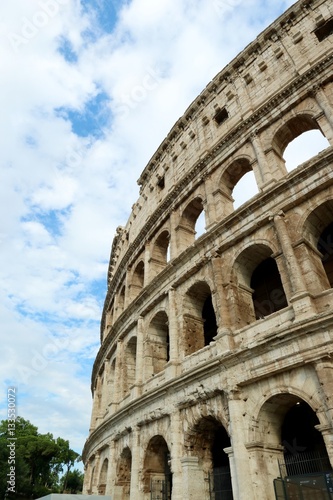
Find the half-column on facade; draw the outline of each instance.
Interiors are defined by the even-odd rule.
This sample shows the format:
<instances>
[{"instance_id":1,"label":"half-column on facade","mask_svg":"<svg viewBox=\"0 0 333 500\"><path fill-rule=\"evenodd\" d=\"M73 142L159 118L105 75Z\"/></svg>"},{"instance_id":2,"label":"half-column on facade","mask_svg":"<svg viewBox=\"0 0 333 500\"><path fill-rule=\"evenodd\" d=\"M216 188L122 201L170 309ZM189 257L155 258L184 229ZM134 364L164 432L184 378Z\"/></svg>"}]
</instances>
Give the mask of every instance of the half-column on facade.
<instances>
[{"instance_id":1,"label":"half-column on facade","mask_svg":"<svg viewBox=\"0 0 333 500\"><path fill-rule=\"evenodd\" d=\"M86 494L110 494L113 500L210 500L270 500L284 497L282 477L288 488L306 488L297 478L315 474L318 489L324 477L328 489L333 462L333 37L333 3L328 0L299 0L269 27L213 79L179 119L143 171L139 180L140 194L125 227L119 227L113 242L108 275L108 289L101 324L101 344L92 373L93 408L90 433L83 451ZM288 145L301 134L315 131L327 140L327 148L289 172L283 156ZM253 176L258 193L235 209L233 191L245 174ZM199 237L198 226L204 216L205 230Z\"/></svg>"}]
</instances>

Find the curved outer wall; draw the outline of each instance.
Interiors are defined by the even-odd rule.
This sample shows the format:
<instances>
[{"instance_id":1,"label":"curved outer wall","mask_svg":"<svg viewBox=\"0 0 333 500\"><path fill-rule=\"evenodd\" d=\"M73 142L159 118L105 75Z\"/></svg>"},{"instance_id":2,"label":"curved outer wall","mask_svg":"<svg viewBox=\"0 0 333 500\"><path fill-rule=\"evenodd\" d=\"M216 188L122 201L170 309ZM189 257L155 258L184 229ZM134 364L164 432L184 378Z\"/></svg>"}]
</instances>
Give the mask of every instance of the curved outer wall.
<instances>
[{"instance_id":1,"label":"curved outer wall","mask_svg":"<svg viewBox=\"0 0 333 500\"><path fill-rule=\"evenodd\" d=\"M94 365L92 377L93 407L90 433L83 452L85 467L85 494L111 494L113 499L147 500L154 497L153 489L172 476L172 500L208 499L213 467L221 463L230 465L233 499L261 500L274 498L273 480L280 475L278 460L283 460L288 443L283 441L283 423L295 405L308 405L316 420L316 430L333 465L333 382L332 312L333 296L331 271L333 206L333 155L332 2L323 0L300 0L262 33L209 83L171 130L139 178L140 196L125 227L119 227L113 242L108 275L108 289L101 325L101 346ZM286 146L299 134L316 128L327 138L329 147L288 174L283 157ZM235 210L231 192L241 177L252 170L259 193ZM196 239L195 224L201 212L205 214L205 233Z\"/></svg>"}]
</instances>

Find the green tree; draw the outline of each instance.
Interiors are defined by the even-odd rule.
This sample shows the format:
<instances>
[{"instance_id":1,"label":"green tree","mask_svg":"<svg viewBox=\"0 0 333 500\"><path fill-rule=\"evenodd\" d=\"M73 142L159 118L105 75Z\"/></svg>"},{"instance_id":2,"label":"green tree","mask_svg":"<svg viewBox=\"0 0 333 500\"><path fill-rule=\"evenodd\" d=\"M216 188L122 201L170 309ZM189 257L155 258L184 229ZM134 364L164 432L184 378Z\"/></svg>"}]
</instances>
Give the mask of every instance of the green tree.
<instances>
[{"instance_id":1,"label":"green tree","mask_svg":"<svg viewBox=\"0 0 333 500\"><path fill-rule=\"evenodd\" d=\"M9 427L7 420L1 421L0 426L0 498L17 498L37 498L59 490L60 475L65 469L67 475L79 455L69 447L69 442L61 438L54 439L52 433L40 434L36 426L21 417L16 417L14 433L12 423ZM10 490L8 480L11 471L10 467L15 467L15 495ZM10 464L10 443L14 449L16 459Z\"/></svg>"},{"instance_id":2,"label":"green tree","mask_svg":"<svg viewBox=\"0 0 333 500\"><path fill-rule=\"evenodd\" d=\"M84 476L83 473L76 469L72 470L74 471L69 471L66 476L66 479L64 475L62 479L61 480L61 488L62 492L73 494L80 493L82 492L83 484L83 480Z\"/></svg>"}]
</instances>

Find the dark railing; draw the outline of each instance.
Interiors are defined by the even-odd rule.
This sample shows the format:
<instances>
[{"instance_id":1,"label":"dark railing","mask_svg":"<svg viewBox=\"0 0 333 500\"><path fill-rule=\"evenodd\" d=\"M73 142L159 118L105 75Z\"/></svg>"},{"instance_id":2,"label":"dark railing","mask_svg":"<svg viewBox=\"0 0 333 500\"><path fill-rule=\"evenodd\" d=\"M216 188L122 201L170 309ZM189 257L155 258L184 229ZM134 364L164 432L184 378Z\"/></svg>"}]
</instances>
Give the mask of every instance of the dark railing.
<instances>
[{"instance_id":1,"label":"dark railing","mask_svg":"<svg viewBox=\"0 0 333 500\"><path fill-rule=\"evenodd\" d=\"M302 453L289 455L285 455L284 460L279 462L280 473L280 477L283 478L293 476L298 476L316 473L321 472L327 472L331 471L331 467L328 456L324 456L319 453L313 452L304 452Z\"/></svg>"},{"instance_id":2,"label":"dark railing","mask_svg":"<svg viewBox=\"0 0 333 500\"><path fill-rule=\"evenodd\" d=\"M151 500L170 500L171 498L171 482L170 477L166 476L165 479L152 479L151 482Z\"/></svg>"},{"instance_id":3,"label":"dark railing","mask_svg":"<svg viewBox=\"0 0 333 500\"><path fill-rule=\"evenodd\" d=\"M328 456L314 452L305 452L297 454L285 455L284 460L279 462L280 478L276 479L274 482L276 500L333 500L333 473Z\"/></svg>"},{"instance_id":4,"label":"dark railing","mask_svg":"<svg viewBox=\"0 0 333 500\"><path fill-rule=\"evenodd\" d=\"M214 468L212 473L209 474L210 498L210 500L233 500L232 486L231 481L230 468L227 466L222 467Z\"/></svg>"}]
</instances>

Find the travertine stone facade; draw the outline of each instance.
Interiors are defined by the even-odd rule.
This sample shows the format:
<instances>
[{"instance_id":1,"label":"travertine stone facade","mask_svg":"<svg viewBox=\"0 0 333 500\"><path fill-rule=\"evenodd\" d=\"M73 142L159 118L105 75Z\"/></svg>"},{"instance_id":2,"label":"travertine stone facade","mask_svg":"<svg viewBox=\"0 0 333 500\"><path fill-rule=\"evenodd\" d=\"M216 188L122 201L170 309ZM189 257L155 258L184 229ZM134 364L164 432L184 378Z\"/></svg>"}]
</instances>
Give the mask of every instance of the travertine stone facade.
<instances>
[{"instance_id":1,"label":"travertine stone facade","mask_svg":"<svg viewBox=\"0 0 333 500\"><path fill-rule=\"evenodd\" d=\"M304 452L319 453L327 459L327 471L333 464L333 78L333 4L328 0L299 0L216 76L179 119L147 165L139 180L140 196L125 227L119 227L113 243L108 276L108 289L101 325L101 345L92 374L93 409L90 434L82 454L85 462L85 494L111 494L113 499L145 500L170 497L174 500L226 498L228 485L235 500L274 500L273 480L282 474L277 464ZM328 148L288 173L283 156L287 145L302 133L316 129L326 137ZM232 194L239 179L252 170L259 193L234 210ZM204 212L206 232L196 238L196 221ZM218 493L217 475L224 473L224 493Z\"/></svg>"}]
</instances>

